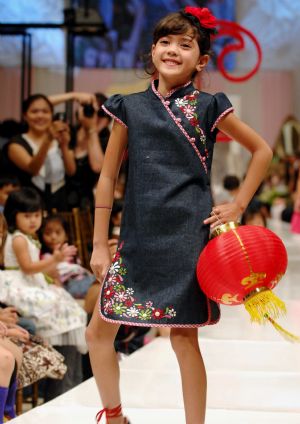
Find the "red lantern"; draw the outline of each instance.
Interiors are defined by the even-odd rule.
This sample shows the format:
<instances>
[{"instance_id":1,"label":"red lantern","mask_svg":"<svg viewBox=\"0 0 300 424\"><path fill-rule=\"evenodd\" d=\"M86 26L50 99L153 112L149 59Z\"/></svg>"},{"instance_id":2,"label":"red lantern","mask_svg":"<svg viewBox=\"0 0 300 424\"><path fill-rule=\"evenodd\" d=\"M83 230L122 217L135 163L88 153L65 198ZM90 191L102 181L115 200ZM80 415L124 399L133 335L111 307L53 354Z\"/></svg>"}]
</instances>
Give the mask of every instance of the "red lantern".
<instances>
[{"instance_id":1,"label":"red lantern","mask_svg":"<svg viewBox=\"0 0 300 424\"><path fill-rule=\"evenodd\" d=\"M286 312L285 304L272 291L286 271L287 265L287 253L284 245L280 238L270 230L261 226L247 225L240 226L236 223L231 222L217 227L213 234L213 238L209 242L200 255L197 266L197 275L199 284L204 293L212 300L227 305L236 305L243 304L249 313L252 321L263 323L268 320L279 330L285 332L274 320ZM293 336L286 332L289 336Z\"/></svg>"}]
</instances>

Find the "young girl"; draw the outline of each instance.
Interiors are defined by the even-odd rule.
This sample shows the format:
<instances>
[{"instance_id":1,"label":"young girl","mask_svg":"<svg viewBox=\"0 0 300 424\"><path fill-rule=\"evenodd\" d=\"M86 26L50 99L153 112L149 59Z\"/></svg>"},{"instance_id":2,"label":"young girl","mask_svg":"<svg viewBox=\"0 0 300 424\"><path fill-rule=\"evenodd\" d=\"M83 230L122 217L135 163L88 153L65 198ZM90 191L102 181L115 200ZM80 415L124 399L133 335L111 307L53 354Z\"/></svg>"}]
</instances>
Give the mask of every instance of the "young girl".
<instances>
[{"instance_id":1,"label":"young girl","mask_svg":"<svg viewBox=\"0 0 300 424\"><path fill-rule=\"evenodd\" d=\"M40 261L40 244L36 234L42 223L42 205L40 195L32 188L23 188L10 194L5 205L4 213L7 223L9 232L4 247L4 265L6 270L0 272L0 301L10 305L14 305L21 314L25 317L31 318L35 321L37 334L41 336L51 344L59 346L66 345L76 346L80 349L85 350L84 335L86 320L86 314L69 294L63 289L54 285L49 285L44 274L53 273L58 263L66 260L75 253L74 248L64 244L61 248L55 249L52 256Z\"/></svg>"},{"instance_id":2,"label":"young girl","mask_svg":"<svg viewBox=\"0 0 300 424\"><path fill-rule=\"evenodd\" d=\"M236 221L246 207L262 180L272 156L271 150L263 139L235 116L228 98L222 93L211 95L196 89L192 81L196 74L202 71L208 63L210 50L210 37L214 30L216 21L207 8L186 7L183 11L171 14L160 21L155 28L151 55L155 73L158 77L145 92L125 96L113 95L103 107L115 119L96 193L94 244L91 265L95 275L103 283L100 299L100 315L97 306L87 331L87 338L93 371L104 407L97 415L98 423L105 414L109 424L122 424L129 423L122 413L119 386L119 367L113 347L114 338L121 323L144 326L170 327L171 343L177 357L181 373L186 424L203 424L205 419L206 399L206 374L198 343L198 327L216 323L220 317L219 307L202 293L196 279L196 264L200 253L208 241L210 228L219 222ZM210 173L214 143L219 129L238 141L253 154L246 177L234 201L213 208L210 186ZM129 167L119 246L112 264L107 241L107 232L115 182L124 152L128 147Z\"/></svg>"},{"instance_id":3,"label":"young girl","mask_svg":"<svg viewBox=\"0 0 300 424\"><path fill-rule=\"evenodd\" d=\"M70 260L61 262L57 265L58 277L58 283L64 287L73 297L83 299L85 296L89 288L95 281L95 277L86 269L79 264L75 255ZM51 215L45 219L42 229L42 257L46 258L53 254L54 251L68 241L68 229L67 222L59 215Z\"/></svg>"}]
</instances>

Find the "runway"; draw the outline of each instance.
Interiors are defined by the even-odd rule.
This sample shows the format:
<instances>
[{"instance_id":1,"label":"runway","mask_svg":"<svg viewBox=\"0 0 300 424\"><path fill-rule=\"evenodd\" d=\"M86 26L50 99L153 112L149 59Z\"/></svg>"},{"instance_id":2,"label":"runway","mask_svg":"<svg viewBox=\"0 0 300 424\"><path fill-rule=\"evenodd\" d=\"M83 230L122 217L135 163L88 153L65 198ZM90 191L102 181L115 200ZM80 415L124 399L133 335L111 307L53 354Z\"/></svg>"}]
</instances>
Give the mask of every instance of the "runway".
<instances>
[{"instance_id":1,"label":"runway","mask_svg":"<svg viewBox=\"0 0 300 424\"><path fill-rule=\"evenodd\" d=\"M286 341L270 326L259 326L251 324L246 311L242 306L228 307L223 306L222 317L219 324L199 330L200 345L207 368L208 380L208 407L206 424L300 424L300 344L293 344ZM120 362L121 372L121 384L124 409L132 424L185 424L178 366L168 339L159 337ZM96 412L101 408L94 380L90 379L63 395L20 416L11 422L15 424L86 424L93 423ZM269 225L283 240L288 251L289 263L287 272L274 292L287 303L288 317L280 320L280 324L295 334L300 335L300 235L292 235L287 224L275 221Z\"/></svg>"}]
</instances>

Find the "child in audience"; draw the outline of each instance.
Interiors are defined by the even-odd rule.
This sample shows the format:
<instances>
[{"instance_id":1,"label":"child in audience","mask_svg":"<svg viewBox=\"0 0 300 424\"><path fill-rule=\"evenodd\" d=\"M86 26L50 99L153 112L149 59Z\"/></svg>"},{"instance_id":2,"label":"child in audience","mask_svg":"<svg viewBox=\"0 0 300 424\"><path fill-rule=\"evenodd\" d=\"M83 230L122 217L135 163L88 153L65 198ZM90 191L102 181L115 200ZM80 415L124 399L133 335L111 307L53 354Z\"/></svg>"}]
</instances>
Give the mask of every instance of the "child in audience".
<instances>
[{"instance_id":1,"label":"child in audience","mask_svg":"<svg viewBox=\"0 0 300 424\"><path fill-rule=\"evenodd\" d=\"M242 216L241 223L245 225L255 225L260 226L267 227L267 222L266 217L263 211L263 209L264 205L258 200L257 199L253 199L249 204Z\"/></svg>"},{"instance_id":2,"label":"child in audience","mask_svg":"<svg viewBox=\"0 0 300 424\"><path fill-rule=\"evenodd\" d=\"M49 400L80 383L82 377L79 372L81 368L81 359L78 355L86 352L86 346L84 338L84 334L86 323L86 313L71 296L64 289L53 284L49 285L44 273L54 273L58 263L69 260L76 252L73 246L65 244L54 250L53 255L46 259L40 259L40 244L36 234L42 223L42 203L39 195L33 188L23 188L10 194L7 200L4 211L8 226L9 233L4 247L4 263L6 270L0 272L0 300L6 304L15 306L22 315L34 320L36 327L36 333L41 336L56 348L65 357L68 370L63 380L59 381L49 379L45 399Z\"/></svg>"},{"instance_id":3,"label":"child in audience","mask_svg":"<svg viewBox=\"0 0 300 424\"><path fill-rule=\"evenodd\" d=\"M57 283L65 288L73 297L83 299L84 298L89 288L94 281L95 283L95 277L86 269L80 265L79 259L75 255L67 261L64 261L57 264L57 268L58 274L57 279ZM69 231L67 223L61 215L52 215L45 219L42 229L42 251L43 253L42 258L46 258L53 254L55 250L59 248L69 241L68 235Z\"/></svg>"},{"instance_id":4,"label":"child in audience","mask_svg":"<svg viewBox=\"0 0 300 424\"><path fill-rule=\"evenodd\" d=\"M0 177L0 211L2 214L9 193L19 188L20 184L16 177L10 177L6 176L4 177Z\"/></svg>"}]
</instances>

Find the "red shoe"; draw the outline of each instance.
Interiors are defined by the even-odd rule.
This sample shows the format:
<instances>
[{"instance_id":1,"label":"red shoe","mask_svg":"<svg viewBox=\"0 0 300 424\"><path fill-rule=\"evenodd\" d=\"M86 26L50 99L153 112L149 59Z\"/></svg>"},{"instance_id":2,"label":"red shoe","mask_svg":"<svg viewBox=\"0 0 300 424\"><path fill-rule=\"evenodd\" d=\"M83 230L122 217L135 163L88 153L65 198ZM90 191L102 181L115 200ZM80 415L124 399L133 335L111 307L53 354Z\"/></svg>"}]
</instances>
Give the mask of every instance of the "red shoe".
<instances>
[{"instance_id":1,"label":"red shoe","mask_svg":"<svg viewBox=\"0 0 300 424\"><path fill-rule=\"evenodd\" d=\"M97 413L95 419L96 419L96 423L99 423L100 422L102 417L105 413L106 419L110 418L114 418L122 416L122 408L121 404L116 407L112 409L104 408ZM130 424L130 423L126 417L124 417L123 424ZM109 424L108 422L107 420L107 424Z\"/></svg>"}]
</instances>

